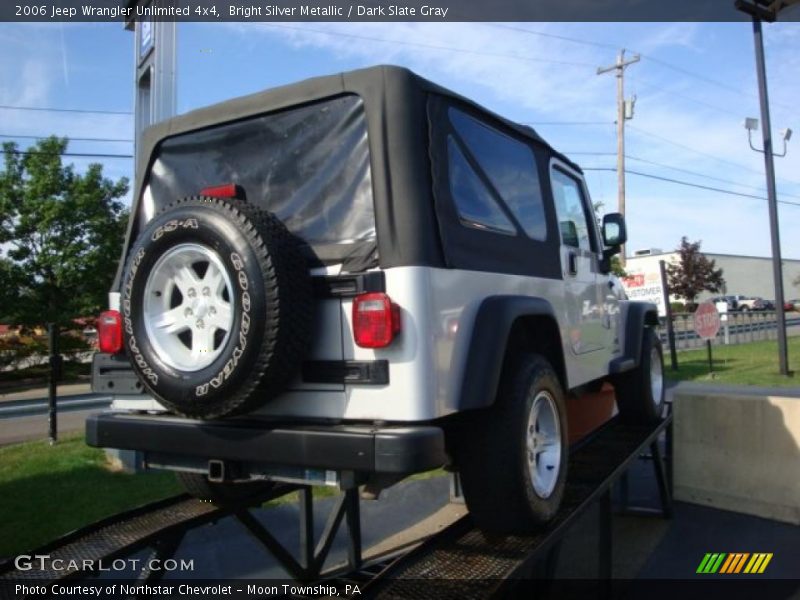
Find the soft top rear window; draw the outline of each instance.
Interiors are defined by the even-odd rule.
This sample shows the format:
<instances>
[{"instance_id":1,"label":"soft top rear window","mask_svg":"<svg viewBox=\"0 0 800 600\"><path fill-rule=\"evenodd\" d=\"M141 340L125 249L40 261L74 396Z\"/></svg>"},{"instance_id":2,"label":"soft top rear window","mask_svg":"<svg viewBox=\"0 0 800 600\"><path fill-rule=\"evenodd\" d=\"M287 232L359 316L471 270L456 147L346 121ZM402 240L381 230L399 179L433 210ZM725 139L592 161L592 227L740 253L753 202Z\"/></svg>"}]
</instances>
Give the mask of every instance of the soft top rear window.
<instances>
[{"instance_id":1,"label":"soft top rear window","mask_svg":"<svg viewBox=\"0 0 800 600\"><path fill-rule=\"evenodd\" d=\"M144 202L151 198L155 211L180 198L195 195L204 187L234 182L244 188L248 202L275 213L292 233L303 239L324 263L344 262L347 269L363 268L376 260L376 236L366 119L362 100L353 94L242 120L168 138L160 146L150 172Z\"/></svg>"}]
</instances>

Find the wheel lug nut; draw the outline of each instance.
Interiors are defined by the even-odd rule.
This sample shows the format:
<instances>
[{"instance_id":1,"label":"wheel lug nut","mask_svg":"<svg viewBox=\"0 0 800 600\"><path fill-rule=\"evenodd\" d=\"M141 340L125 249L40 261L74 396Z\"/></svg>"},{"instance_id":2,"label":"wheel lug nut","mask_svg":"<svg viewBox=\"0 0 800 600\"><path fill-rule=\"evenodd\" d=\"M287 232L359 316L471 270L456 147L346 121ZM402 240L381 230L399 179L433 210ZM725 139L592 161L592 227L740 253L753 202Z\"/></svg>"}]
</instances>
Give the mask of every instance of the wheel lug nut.
<instances>
[{"instance_id":1,"label":"wheel lug nut","mask_svg":"<svg viewBox=\"0 0 800 600\"><path fill-rule=\"evenodd\" d=\"M202 293L205 297L206 296L210 295L210 291L209 287L205 287L202 289Z\"/></svg>"},{"instance_id":2,"label":"wheel lug nut","mask_svg":"<svg viewBox=\"0 0 800 600\"><path fill-rule=\"evenodd\" d=\"M188 307L187 307L184 312L184 315L187 317L192 315L193 313L192 309Z\"/></svg>"},{"instance_id":3,"label":"wheel lug nut","mask_svg":"<svg viewBox=\"0 0 800 600\"><path fill-rule=\"evenodd\" d=\"M188 291L188 296L191 297L195 297L196 295L196 291L194 288L190 288Z\"/></svg>"},{"instance_id":4,"label":"wheel lug nut","mask_svg":"<svg viewBox=\"0 0 800 600\"><path fill-rule=\"evenodd\" d=\"M199 328L203 328L204 326L204 322L202 319L198 319L196 322L196 326Z\"/></svg>"}]
</instances>

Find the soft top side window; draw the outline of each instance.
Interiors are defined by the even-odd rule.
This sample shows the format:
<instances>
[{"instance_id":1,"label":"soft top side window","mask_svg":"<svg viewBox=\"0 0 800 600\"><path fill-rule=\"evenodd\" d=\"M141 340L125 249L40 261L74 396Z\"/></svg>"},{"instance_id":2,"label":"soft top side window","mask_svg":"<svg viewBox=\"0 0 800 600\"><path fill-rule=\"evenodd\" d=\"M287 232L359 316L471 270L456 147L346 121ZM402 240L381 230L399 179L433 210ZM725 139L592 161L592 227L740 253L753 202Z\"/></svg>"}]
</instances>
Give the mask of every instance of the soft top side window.
<instances>
[{"instance_id":1,"label":"soft top side window","mask_svg":"<svg viewBox=\"0 0 800 600\"><path fill-rule=\"evenodd\" d=\"M539 181L535 156L529 145L510 136L457 108L451 106L448 111L449 119L458 137L480 171L500 204L509 212L527 236L535 240L542 241L547 238L547 230L541 186ZM454 194L456 202L460 204L460 199Z\"/></svg>"},{"instance_id":2,"label":"soft top side window","mask_svg":"<svg viewBox=\"0 0 800 600\"><path fill-rule=\"evenodd\" d=\"M503 211L490 191L472 168L467 159L452 136L448 136L448 165L450 190L461 220L464 225L505 234L516 235L516 228Z\"/></svg>"}]
</instances>

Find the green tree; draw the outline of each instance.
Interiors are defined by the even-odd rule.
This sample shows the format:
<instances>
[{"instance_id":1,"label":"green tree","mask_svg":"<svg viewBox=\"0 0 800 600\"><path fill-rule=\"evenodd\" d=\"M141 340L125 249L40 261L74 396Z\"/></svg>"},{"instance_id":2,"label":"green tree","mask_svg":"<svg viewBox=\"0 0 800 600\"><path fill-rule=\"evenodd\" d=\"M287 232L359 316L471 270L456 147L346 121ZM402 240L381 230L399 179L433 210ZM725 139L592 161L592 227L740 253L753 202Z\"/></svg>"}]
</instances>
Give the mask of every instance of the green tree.
<instances>
[{"instance_id":1,"label":"green tree","mask_svg":"<svg viewBox=\"0 0 800 600\"><path fill-rule=\"evenodd\" d=\"M127 221L127 210L119 199L128 192L127 178L114 182L103 177L101 164L91 164L82 175L77 173L73 165L63 166L61 156L69 146L66 138L49 137L22 153L14 142L4 143L5 161L0 176L0 283L3 318L28 327L49 322L70 325L73 318L94 315L106 305L107 293L113 278Z\"/></svg>"},{"instance_id":2,"label":"green tree","mask_svg":"<svg viewBox=\"0 0 800 600\"><path fill-rule=\"evenodd\" d=\"M700 251L701 241L689 242L687 237L683 235L680 245L677 249L678 255L678 261L667 265L667 271L668 283L671 293L685 299L689 305L694 305L695 298L703 291L717 292L721 291L725 283L722 269L717 269L714 260L710 260Z\"/></svg>"}]
</instances>

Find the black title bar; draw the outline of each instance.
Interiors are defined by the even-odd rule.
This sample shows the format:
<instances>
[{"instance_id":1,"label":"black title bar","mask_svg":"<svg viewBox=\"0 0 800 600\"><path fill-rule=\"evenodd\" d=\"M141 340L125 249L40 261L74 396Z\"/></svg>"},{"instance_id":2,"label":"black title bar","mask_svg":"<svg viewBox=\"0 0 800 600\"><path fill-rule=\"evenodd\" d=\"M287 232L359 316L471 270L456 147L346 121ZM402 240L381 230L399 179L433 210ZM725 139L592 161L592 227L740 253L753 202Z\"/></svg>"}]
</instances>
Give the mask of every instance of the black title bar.
<instances>
[{"instance_id":1,"label":"black title bar","mask_svg":"<svg viewBox=\"0 0 800 600\"><path fill-rule=\"evenodd\" d=\"M377 0L347 0L305 1L267 0L262 2L241 0L160 0L156 2L127 0L7 0L0 3L0 21L67 22L125 22L135 20L152 20L186 22L245 22L252 21L275 22L329 21L342 22L404 22L408 21L433 22L491 21L632 22L661 22L740 21L748 20L748 16L735 8L733 0L646 0L638 2L622 0L442 0L389 2ZM780 21L800 21L800 4L781 13Z\"/></svg>"}]
</instances>

